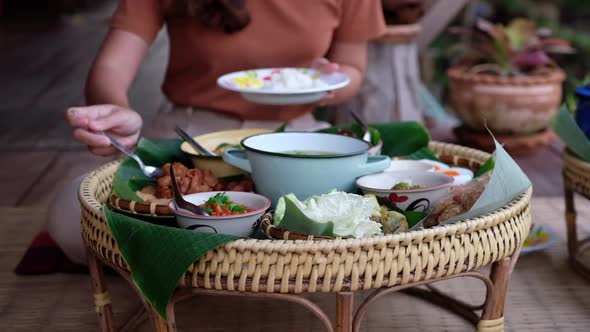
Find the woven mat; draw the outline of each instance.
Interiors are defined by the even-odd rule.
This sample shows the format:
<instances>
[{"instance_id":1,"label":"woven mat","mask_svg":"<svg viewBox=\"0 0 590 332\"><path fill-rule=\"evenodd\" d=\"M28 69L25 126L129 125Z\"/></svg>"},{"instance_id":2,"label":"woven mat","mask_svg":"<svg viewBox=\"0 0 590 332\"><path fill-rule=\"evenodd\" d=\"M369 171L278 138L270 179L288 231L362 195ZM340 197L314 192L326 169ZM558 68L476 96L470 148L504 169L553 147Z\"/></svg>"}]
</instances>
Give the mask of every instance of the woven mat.
<instances>
[{"instance_id":1,"label":"woven mat","mask_svg":"<svg viewBox=\"0 0 590 332\"><path fill-rule=\"evenodd\" d=\"M45 216L45 210L26 208L0 208L1 221L0 226L0 330L23 331L89 331L98 330L98 323L93 307L89 276L71 275L60 275L29 277L18 277L11 273L33 235L40 230ZM590 284L572 271L567 263L563 201L559 198L533 198L534 222L552 227L559 236L558 244L545 251L521 256L511 281L506 304L507 331L586 331L590 323ZM269 331L273 330L292 331L321 331L320 324L307 310L291 303L268 300L227 297L196 297L177 305L177 320L179 331L193 330L197 326L199 331ZM362 325L362 331L469 331L473 329L463 320L438 308L402 294L393 294L372 305ZM109 277L108 282L113 298L116 322L125 322L140 305L133 292L120 278ZM471 303L480 303L484 297L480 281L463 279L436 284L438 288ZM578 198L579 227L582 234L590 234L590 203ZM313 294L309 296L333 317L335 299L333 295ZM355 298L357 306L368 293L361 291ZM152 331L147 322L140 326L139 331Z\"/></svg>"}]
</instances>

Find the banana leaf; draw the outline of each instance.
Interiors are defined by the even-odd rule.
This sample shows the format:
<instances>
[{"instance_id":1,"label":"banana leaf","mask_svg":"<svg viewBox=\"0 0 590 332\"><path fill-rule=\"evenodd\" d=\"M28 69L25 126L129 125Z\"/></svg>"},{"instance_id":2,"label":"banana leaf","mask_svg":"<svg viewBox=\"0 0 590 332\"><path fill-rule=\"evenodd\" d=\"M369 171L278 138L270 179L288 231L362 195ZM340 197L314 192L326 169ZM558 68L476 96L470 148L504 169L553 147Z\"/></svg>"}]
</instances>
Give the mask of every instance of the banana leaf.
<instances>
[{"instance_id":1,"label":"banana leaf","mask_svg":"<svg viewBox=\"0 0 590 332\"><path fill-rule=\"evenodd\" d=\"M320 236L334 236L334 222L329 222L321 223L313 220L306 216L296 205L292 200L291 196L287 195L284 196L285 208L284 216L279 224L281 228L288 230L291 232Z\"/></svg>"},{"instance_id":2,"label":"banana leaf","mask_svg":"<svg viewBox=\"0 0 590 332\"><path fill-rule=\"evenodd\" d=\"M441 162L440 161L432 151L429 147L424 147L412 153L407 156L407 159L414 160L428 159L430 160L437 161Z\"/></svg>"},{"instance_id":3,"label":"banana leaf","mask_svg":"<svg viewBox=\"0 0 590 332\"><path fill-rule=\"evenodd\" d=\"M198 233L182 229L151 224L122 214L111 211L106 204L103 208L109 229L118 245L122 256L130 268L132 281L159 315L166 319L166 307L182 275L192 263L204 254L222 244L240 238L235 236L215 233Z\"/></svg>"},{"instance_id":4,"label":"banana leaf","mask_svg":"<svg viewBox=\"0 0 590 332\"><path fill-rule=\"evenodd\" d=\"M495 159L494 171L491 176L490 180L482 194L469 211L463 214L450 219L444 222L444 224L449 224L483 215L494 211L505 206L517 196L527 191L532 185L529 179L516 163L499 143L494 139L495 144L494 161Z\"/></svg>"},{"instance_id":5,"label":"banana leaf","mask_svg":"<svg viewBox=\"0 0 590 332\"><path fill-rule=\"evenodd\" d=\"M563 107L553 120L552 127L557 134L563 141L571 151L584 161L590 162L590 140L586 137L584 133L577 124L573 116L566 107Z\"/></svg>"},{"instance_id":6,"label":"banana leaf","mask_svg":"<svg viewBox=\"0 0 590 332\"><path fill-rule=\"evenodd\" d=\"M421 221L423 221L429 214L428 212L414 211L406 211L402 210L383 197L377 197L379 204L386 207L391 210L395 211L404 215L406 218L410 230L415 226L419 225Z\"/></svg>"},{"instance_id":7,"label":"banana leaf","mask_svg":"<svg viewBox=\"0 0 590 332\"><path fill-rule=\"evenodd\" d=\"M113 183L113 192L122 199L138 201L143 203L143 200L136 195L136 191L140 190L146 186L155 184L154 180L146 176L141 170L136 162L130 158L126 158L120 166L114 176ZM160 167L168 162L175 161L183 162L188 165L188 161L186 155L180 150L181 140L162 140L156 142L141 138L135 151L146 165Z\"/></svg>"},{"instance_id":8,"label":"banana leaf","mask_svg":"<svg viewBox=\"0 0 590 332\"><path fill-rule=\"evenodd\" d=\"M382 153L391 157L400 156L406 156L428 146L430 136L426 128L418 122L398 122L395 123L369 124L369 127L378 131L383 142ZM340 130L348 130L356 134L357 136L362 137L363 132L359 125L353 124L354 125L332 127L320 130L319 132L332 133L336 133Z\"/></svg>"}]
</instances>

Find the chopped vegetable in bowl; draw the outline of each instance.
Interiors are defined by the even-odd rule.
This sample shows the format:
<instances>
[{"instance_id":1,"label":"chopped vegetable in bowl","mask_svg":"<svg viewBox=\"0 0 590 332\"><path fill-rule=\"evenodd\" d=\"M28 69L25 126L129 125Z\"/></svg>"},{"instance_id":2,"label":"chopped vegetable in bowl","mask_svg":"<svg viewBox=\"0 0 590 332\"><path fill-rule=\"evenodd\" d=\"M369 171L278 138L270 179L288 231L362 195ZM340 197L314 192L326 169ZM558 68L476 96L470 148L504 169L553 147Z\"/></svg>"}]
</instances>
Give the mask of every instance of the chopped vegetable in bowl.
<instances>
[{"instance_id":1,"label":"chopped vegetable in bowl","mask_svg":"<svg viewBox=\"0 0 590 332\"><path fill-rule=\"evenodd\" d=\"M397 190L404 190L419 189L424 188L420 185L411 185L407 182L400 182L396 184L390 189Z\"/></svg>"},{"instance_id":2,"label":"chopped vegetable in bowl","mask_svg":"<svg viewBox=\"0 0 590 332\"><path fill-rule=\"evenodd\" d=\"M224 216L237 215L247 213L254 210L243 205L238 204L234 202L224 193L219 193L209 198L201 207L210 215L213 216Z\"/></svg>"}]
</instances>

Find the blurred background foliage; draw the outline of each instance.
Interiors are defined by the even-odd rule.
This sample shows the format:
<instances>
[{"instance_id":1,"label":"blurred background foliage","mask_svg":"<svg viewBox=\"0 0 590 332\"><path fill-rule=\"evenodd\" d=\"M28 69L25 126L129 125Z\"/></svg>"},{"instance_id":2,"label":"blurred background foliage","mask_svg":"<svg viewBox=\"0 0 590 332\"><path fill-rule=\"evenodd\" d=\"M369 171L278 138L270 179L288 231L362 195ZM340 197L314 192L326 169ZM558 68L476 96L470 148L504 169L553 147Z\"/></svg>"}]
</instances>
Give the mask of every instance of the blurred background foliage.
<instances>
[{"instance_id":1,"label":"blurred background foliage","mask_svg":"<svg viewBox=\"0 0 590 332\"><path fill-rule=\"evenodd\" d=\"M551 30L555 36L568 40L576 50L575 54L562 56L556 59L561 67L567 72L568 78L565 84L565 90L564 98L571 103L573 99L573 89L578 85L588 82L590 70L590 1L584 0L474 0L454 21L450 26L458 26L471 27L477 17L485 18L493 22L506 24L511 20L518 17L525 17L533 20L541 27L545 27ZM434 41L425 55L423 63L423 68L426 83L436 95L444 100L447 82L446 71L453 63L457 45L457 37L451 36L447 31Z\"/></svg>"}]
</instances>

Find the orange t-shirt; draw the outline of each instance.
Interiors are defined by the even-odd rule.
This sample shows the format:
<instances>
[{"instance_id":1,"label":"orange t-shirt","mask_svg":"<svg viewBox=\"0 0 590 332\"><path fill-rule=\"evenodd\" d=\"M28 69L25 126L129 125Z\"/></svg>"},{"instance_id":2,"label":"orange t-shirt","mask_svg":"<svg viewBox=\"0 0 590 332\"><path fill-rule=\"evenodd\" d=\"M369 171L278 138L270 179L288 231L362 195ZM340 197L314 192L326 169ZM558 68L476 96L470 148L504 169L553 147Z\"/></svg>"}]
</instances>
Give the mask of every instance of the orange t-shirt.
<instances>
[{"instance_id":1,"label":"orange t-shirt","mask_svg":"<svg viewBox=\"0 0 590 332\"><path fill-rule=\"evenodd\" d=\"M219 88L216 84L217 77L230 72L249 69L271 67L308 67L314 59L325 56L333 42L366 41L380 36L384 31L385 27L380 0L249 0L246 4L252 19L249 25L239 32L228 34L201 26L195 18L165 19L161 0L120 0L118 8L113 16L111 26L137 34L151 44L165 22L170 40L170 57L163 85L163 91L169 100L175 104L222 112L249 120L289 120L312 110L309 106L269 106L254 104L242 99L239 94Z\"/></svg>"}]
</instances>

